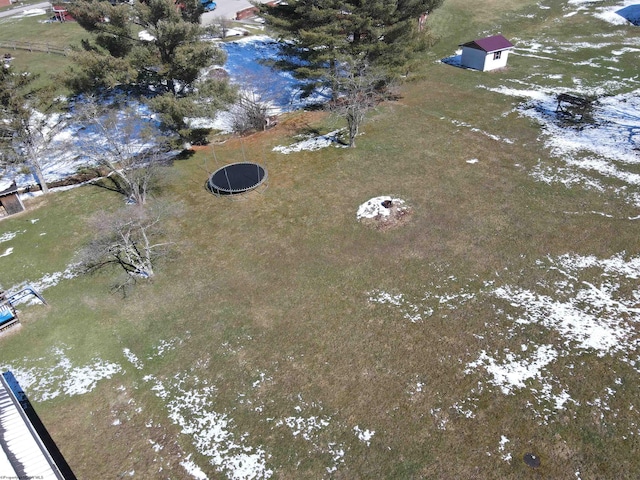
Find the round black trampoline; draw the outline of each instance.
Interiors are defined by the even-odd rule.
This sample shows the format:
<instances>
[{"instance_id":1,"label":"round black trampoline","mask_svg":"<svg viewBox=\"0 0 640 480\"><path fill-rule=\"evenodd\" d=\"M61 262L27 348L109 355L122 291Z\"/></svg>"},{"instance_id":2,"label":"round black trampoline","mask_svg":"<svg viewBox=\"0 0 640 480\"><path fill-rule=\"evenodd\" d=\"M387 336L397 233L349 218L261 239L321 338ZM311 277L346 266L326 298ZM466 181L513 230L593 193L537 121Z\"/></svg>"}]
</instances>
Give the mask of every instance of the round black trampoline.
<instances>
[{"instance_id":1,"label":"round black trampoline","mask_svg":"<svg viewBox=\"0 0 640 480\"><path fill-rule=\"evenodd\" d=\"M207 187L209 191L217 195L229 195L240 194L255 189L266 181L267 177L267 171L261 166L255 163L249 162L240 162L227 165L215 171L210 177L207 183Z\"/></svg>"}]
</instances>

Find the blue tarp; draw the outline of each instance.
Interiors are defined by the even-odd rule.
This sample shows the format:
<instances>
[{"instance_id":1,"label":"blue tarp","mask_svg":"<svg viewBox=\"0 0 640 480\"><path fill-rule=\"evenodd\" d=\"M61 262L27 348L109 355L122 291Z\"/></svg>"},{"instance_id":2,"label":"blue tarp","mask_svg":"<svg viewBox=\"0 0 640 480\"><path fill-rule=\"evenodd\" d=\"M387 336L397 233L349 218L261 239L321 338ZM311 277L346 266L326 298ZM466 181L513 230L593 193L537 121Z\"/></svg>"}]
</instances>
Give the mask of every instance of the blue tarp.
<instances>
[{"instance_id":1,"label":"blue tarp","mask_svg":"<svg viewBox=\"0 0 640 480\"><path fill-rule=\"evenodd\" d=\"M13 313L10 309L5 308L1 308L0 311L0 325L1 325L15 318L14 314Z\"/></svg>"}]
</instances>

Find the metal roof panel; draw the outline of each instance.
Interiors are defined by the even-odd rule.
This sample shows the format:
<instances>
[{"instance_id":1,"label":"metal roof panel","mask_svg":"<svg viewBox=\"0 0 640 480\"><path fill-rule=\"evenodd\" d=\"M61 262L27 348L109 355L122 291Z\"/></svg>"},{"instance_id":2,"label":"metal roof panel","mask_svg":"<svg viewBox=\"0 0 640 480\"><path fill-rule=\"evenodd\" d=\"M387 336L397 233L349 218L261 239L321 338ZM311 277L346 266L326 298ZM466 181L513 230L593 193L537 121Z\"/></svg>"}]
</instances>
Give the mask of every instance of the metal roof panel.
<instances>
[{"instance_id":1,"label":"metal roof panel","mask_svg":"<svg viewBox=\"0 0 640 480\"><path fill-rule=\"evenodd\" d=\"M462 46L481 49L488 53L507 49L515 47L511 42L501 35L496 35L475 40L464 44Z\"/></svg>"}]
</instances>

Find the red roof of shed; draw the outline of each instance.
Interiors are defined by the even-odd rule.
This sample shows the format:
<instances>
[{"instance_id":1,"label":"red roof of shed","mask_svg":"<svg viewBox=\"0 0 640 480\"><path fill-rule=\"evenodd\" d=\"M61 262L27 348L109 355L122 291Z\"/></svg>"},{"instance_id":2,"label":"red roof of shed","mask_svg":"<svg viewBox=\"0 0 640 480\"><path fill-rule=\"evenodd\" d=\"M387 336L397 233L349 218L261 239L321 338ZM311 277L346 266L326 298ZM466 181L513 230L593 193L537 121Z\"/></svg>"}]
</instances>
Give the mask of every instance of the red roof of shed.
<instances>
[{"instance_id":1,"label":"red roof of shed","mask_svg":"<svg viewBox=\"0 0 640 480\"><path fill-rule=\"evenodd\" d=\"M488 53L507 49L515 47L511 42L501 35L496 35L488 37L475 40L461 45L461 46L466 47L474 48L483 50Z\"/></svg>"}]
</instances>

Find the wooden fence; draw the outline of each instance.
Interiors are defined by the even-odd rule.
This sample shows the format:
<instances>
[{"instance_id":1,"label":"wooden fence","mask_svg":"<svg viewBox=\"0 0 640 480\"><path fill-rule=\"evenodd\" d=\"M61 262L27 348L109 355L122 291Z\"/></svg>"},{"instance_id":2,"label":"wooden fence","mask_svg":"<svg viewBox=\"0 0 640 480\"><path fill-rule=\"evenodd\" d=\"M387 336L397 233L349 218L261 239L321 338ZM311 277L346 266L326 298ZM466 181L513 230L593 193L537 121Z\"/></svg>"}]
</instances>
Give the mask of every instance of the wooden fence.
<instances>
[{"instance_id":1,"label":"wooden fence","mask_svg":"<svg viewBox=\"0 0 640 480\"><path fill-rule=\"evenodd\" d=\"M0 60L1 60L3 51L7 51L8 54L10 50L24 50L32 52L43 52L53 54L66 56L69 50L68 48L64 48L46 43L40 43L25 41L0 41Z\"/></svg>"}]
</instances>

